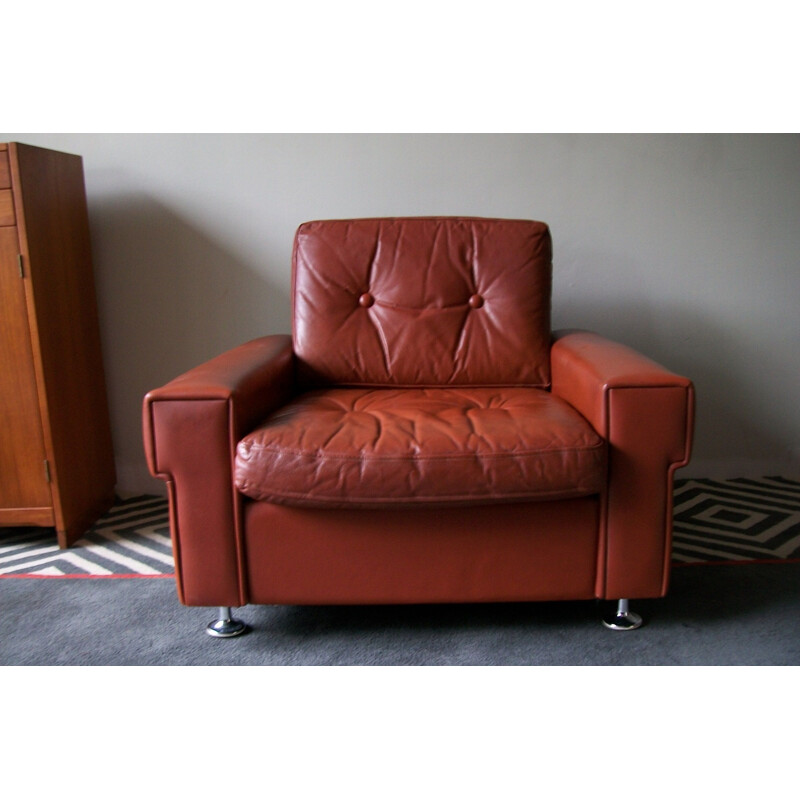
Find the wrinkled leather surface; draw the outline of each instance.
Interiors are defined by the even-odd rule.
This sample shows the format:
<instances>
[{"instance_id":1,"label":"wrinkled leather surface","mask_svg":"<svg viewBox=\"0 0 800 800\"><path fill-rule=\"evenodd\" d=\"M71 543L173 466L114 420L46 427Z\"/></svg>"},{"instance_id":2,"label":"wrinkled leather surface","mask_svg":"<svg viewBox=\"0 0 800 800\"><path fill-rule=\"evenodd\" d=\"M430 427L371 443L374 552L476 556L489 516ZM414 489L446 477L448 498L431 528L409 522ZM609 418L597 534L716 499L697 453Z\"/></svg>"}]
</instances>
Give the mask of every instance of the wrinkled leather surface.
<instances>
[{"instance_id":1,"label":"wrinkled leather surface","mask_svg":"<svg viewBox=\"0 0 800 800\"><path fill-rule=\"evenodd\" d=\"M300 505L355 506L440 504L545 499L580 496L600 491L604 483L605 443L568 404L544 390L515 387L485 388L449 389L390 389L334 388L309 392L272 414L263 425L243 438L236 449L235 478L237 488L251 498Z\"/></svg>"},{"instance_id":2,"label":"wrinkled leather surface","mask_svg":"<svg viewBox=\"0 0 800 800\"><path fill-rule=\"evenodd\" d=\"M293 259L294 348L299 360L299 380L308 385L330 384L419 386L462 385L549 385L551 265L551 238L547 226L541 222L474 218L393 218L311 222L300 226L296 234Z\"/></svg>"},{"instance_id":3,"label":"wrinkled leather surface","mask_svg":"<svg viewBox=\"0 0 800 800\"><path fill-rule=\"evenodd\" d=\"M449 602L658 597L666 592L669 572L672 473L689 460L695 394L691 383L627 348L587 332L557 332L550 355L548 330L544 355L537 338L549 316L549 234L542 224L462 220L370 220L302 225L296 241L295 342L303 354L297 359L289 337L267 337L235 349L148 394L144 410L145 447L151 472L167 481L180 601L188 605L225 606L249 603ZM509 244L505 269L485 270L487 252L504 248L491 231L527 241L534 253L523 268L507 268L528 245ZM235 488L253 480L256 459L264 493L276 501L248 499ZM303 394L308 381L362 384L358 389L337 386ZM478 260L469 256L467 230L476 233ZM492 291L510 278L518 297ZM315 272L319 264L337 276L330 286ZM418 380L429 385L403 394L397 387ZM514 502L521 485L537 502ZM379 262L388 272L381 280L369 271ZM546 386L552 370L552 393L525 386ZM523 409L522 394L539 409ZM561 491L587 495L555 499ZM243 447L243 436L262 447ZM408 260L417 246L418 266Z\"/></svg>"}]
</instances>

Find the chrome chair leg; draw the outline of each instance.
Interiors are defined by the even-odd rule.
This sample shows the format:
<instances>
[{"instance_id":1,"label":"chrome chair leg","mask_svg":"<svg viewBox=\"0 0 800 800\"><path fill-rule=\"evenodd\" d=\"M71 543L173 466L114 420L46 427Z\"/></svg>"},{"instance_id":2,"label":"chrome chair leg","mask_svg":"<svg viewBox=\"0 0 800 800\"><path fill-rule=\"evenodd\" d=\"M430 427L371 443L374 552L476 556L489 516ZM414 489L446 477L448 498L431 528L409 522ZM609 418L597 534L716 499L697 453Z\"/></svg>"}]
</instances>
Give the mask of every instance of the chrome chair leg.
<instances>
[{"instance_id":1,"label":"chrome chair leg","mask_svg":"<svg viewBox=\"0 0 800 800\"><path fill-rule=\"evenodd\" d=\"M228 638L240 635L246 632L249 629L245 623L232 617L231 607L218 607L218 618L214 620L206 626L206 633L212 637L223 638Z\"/></svg>"},{"instance_id":2,"label":"chrome chair leg","mask_svg":"<svg viewBox=\"0 0 800 800\"><path fill-rule=\"evenodd\" d=\"M629 610L629 601L626 599L619 599L616 613L605 616L602 621L605 626L610 629L619 631L632 630L640 627L644 623L641 616Z\"/></svg>"}]
</instances>

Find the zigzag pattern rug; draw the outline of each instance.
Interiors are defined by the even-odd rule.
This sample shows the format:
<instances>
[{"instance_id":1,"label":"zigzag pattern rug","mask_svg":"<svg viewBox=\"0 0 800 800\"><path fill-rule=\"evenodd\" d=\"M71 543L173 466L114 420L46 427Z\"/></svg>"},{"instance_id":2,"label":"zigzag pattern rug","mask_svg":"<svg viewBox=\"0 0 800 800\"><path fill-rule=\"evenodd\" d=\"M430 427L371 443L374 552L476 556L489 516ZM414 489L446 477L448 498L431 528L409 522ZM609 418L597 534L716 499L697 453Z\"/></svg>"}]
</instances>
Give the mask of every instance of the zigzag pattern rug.
<instances>
[{"instance_id":1,"label":"zigzag pattern rug","mask_svg":"<svg viewBox=\"0 0 800 800\"><path fill-rule=\"evenodd\" d=\"M780 476L760 479L712 480L675 480L673 515L673 563L732 563L800 560L800 483Z\"/></svg>"},{"instance_id":2,"label":"zigzag pattern rug","mask_svg":"<svg viewBox=\"0 0 800 800\"><path fill-rule=\"evenodd\" d=\"M780 477L758 479L675 481L673 561L675 565L800 561L800 483ZM157 497L143 496L119 501L85 536L69 549L59 550L52 529L22 528L0 530L0 578L159 578L172 577L174 573L166 500Z\"/></svg>"},{"instance_id":3,"label":"zigzag pattern rug","mask_svg":"<svg viewBox=\"0 0 800 800\"><path fill-rule=\"evenodd\" d=\"M174 565L166 500L159 497L141 496L115 502L113 508L70 548L62 550L57 547L54 530L39 528L17 528L0 531L0 578L24 577L55 578L174 577Z\"/></svg>"}]
</instances>

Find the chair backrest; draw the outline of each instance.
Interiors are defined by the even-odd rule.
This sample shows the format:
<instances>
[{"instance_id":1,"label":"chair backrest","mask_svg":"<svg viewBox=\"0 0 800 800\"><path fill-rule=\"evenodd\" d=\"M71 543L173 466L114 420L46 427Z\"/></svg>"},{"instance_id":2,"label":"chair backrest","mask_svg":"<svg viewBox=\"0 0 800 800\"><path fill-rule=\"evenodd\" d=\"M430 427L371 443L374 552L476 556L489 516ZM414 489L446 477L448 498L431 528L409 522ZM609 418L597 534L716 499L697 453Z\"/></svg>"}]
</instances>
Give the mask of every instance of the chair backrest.
<instances>
[{"instance_id":1,"label":"chair backrest","mask_svg":"<svg viewBox=\"0 0 800 800\"><path fill-rule=\"evenodd\" d=\"M296 234L293 255L293 335L300 383L307 386L336 384L366 386L521 385L547 387L550 381L551 238L547 225L536 221L450 217L423 217L318 221L302 224Z\"/></svg>"}]
</instances>

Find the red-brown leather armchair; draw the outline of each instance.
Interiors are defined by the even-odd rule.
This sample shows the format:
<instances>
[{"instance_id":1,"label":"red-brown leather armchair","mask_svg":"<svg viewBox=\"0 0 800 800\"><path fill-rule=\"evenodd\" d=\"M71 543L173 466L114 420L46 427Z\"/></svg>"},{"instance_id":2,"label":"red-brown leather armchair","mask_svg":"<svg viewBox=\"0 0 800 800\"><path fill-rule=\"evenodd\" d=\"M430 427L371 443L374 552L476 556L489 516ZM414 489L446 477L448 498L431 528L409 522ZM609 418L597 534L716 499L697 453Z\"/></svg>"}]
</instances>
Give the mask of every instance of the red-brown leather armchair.
<instances>
[{"instance_id":1,"label":"red-brown leather armchair","mask_svg":"<svg viewBox=\"0 0 800 800\"><path fill-rule=\"evenodd\" d=\"M605 623L616 630L638 627L642 620L628 608L628 599L664 596L670 571L672 477L690 459L694 398L692 383L621 345L584 330L550 332L551 236L545 223L521 220L439 217L312 221L299 227L293 249L293 334L258 338L218 357L147 394L144 404L144 437L149 469L167 484L179 599L187 605L219 608L207 632L228 637L247 629L230 611L245 604L361 604L577 600L595 598L617 602Z\"/></svg>"}]
</instances>

